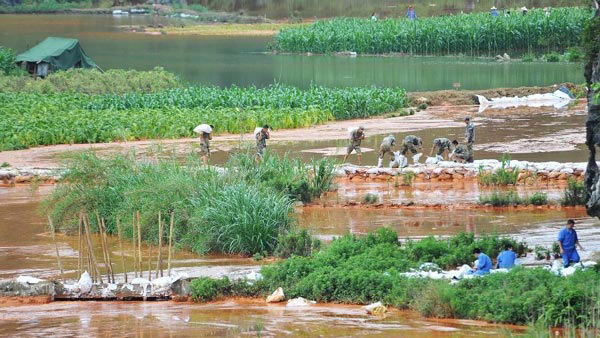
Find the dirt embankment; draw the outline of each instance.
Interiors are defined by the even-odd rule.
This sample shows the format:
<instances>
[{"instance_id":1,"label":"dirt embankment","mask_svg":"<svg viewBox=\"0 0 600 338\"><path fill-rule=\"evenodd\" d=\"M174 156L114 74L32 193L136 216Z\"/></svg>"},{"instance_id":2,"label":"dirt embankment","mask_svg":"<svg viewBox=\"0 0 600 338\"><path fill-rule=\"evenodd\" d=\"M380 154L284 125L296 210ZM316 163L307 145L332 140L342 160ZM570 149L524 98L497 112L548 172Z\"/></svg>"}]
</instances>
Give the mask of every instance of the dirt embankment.
<instances>
[{"instance_id":1,"label":"dirt embankment","mask_svg":"<svg viewBox=\"0 0 600 338\"><path fill-rule=\"evenodd\" d=\"M562 85L568 88L577 96L584 90L581 85L576 85L572 83L565 83L544 87L529 87L507 88L501 88L481 90L447 90L420 92L412 92L408 93L409 105L416 106L421 103L420 98L426 98L429 106L446 106L469 105L473 105L477 104L474 98L475 95L482 95L489 99L491 98L504 97L525 96L535 94L547 93L555 91Z\"/></svg>"}]
</instances>

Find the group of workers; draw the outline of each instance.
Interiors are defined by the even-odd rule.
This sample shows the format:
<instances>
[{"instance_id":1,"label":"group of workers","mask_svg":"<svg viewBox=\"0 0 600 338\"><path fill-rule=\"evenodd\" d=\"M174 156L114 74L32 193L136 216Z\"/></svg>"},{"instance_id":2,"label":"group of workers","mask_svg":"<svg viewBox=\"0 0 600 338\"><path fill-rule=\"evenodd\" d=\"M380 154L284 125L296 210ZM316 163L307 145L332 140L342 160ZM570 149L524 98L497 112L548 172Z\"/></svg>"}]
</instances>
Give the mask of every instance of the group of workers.
<instances>
[{"instance_id":1,"label":"group of workers","mask_svg":"<svg viewBox=\"0 0 600 338\"><path fill-rule=\"evenodd\" d=\"M270 126L266 124L259 128L255 131L256 149L256 159L259 160L263 157L265 150L267 146L266 140L270 138ZM200 141L200 147L198 152L202 159L204 164L207 166L210 158L210 140L212 140L212 129L214 129L214 125L210 125L210 132L201 131L199 135Z\"/></svg>"},{"instance_id":2,"label":"group of workers","mask_svg":"<svg viewBox=\"0 0 600 338\"><path fill-rule=\"evenodd\" d=\"M466 124L465 137L465 143L461 144L456 140L451 141L447 138L442 137L434 139L430 154L431 157L436 149L436 156L448 160L448 159L463 163L471 163L474 159L473 145L475 138L475 128L469 116L464 119ZM411 155L415 163L417 162L423 149L423 142L420 137L413 135L406 135L401 143L399 153L403 156ZM365 128L360 126L351 132L350 137L350 142L343 160L344 163L348 156L353 152L357 153L358 162L360 166L362 154L361 149L361 143L365 136ZM394 135L389 135L383 139L379 149L378 162L378 167L382 167L385 155L389 154L394 161L394 147L396 144L396 139Z\"/></svg>"},{"instance_id":3,"label":"group of workers","mask_svg":"<svg viewBox=\"0 0 600 338\"><path fill-rule=\"evenodd\" d=\"M582 250L584 249L579 242L576 230L574 228L575 224L574 220L570 219L567 222L566 227L560 230L558 237L558 244L564 267L568 267L572 263L580 263L580 258L577 250L577 246ZM473 253L478 263L473 267L473 274L480 275L484 275L489 274L492 267L492 262L489 256L482 252L479 248L474 248ZM496 268L509 269L515 266L515 262L517 257L513 250L512 245L507 244L504 251L498 254Z\"/></svg>"}]
</instances>

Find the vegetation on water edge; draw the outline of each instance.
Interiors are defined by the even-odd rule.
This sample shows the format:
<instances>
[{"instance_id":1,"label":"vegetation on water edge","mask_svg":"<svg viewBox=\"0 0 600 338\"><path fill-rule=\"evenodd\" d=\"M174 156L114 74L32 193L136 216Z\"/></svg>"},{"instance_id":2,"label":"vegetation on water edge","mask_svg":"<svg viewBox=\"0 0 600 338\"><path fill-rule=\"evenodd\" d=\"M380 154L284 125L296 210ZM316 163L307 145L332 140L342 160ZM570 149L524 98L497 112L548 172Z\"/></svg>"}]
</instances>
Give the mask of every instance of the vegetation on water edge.
<instances>
[{"instance_id":1,"label":"vegetation on water edge","mask_svg":"<svg viewBox=\"0 0 600 338\"><path fill-rule=\"evenodd\" d=\"M176 247L188 249L198 253L217 252L248 255L273 253L277 248L278 239L294 228L293 197L286 189L300 180L307 182L310 193L299 193L303 196L317 197L321 193L318 189L331 186L333 166L325 159L315 163L315 173L300 169L287 156L281 157L267 153L264 161L254 164L255 168L233 167L241 158L253 157L244 153L233 156L224 172L204 167L198 156L190 156L183 164L174 158L161 158L164 154L136 161L133 156L115 156L102 160L92 153L85 153L69 162L64 179L43 204L43 211L50 215L57 226L63 229L77 229L78 214L83 211L93 216L97 211L106 222L107 233L117 234L116 220L120 219L124 226L123 233L126 238L132 238L132 218L134 213L141 212L142 239L151 243L158 243L158 212L161 212L164 224L168 224L170 215L174 215L174 242ZM253 177L250 170L270 173L278 178ZM91 216L91 228L97 230L95 218ZM168 233L165 228L164 240Z\"/></svg>"},{"instance_id":2,"label":"vegetation on water edge","mask_svg":"<svg viewBox=\"0 0 600 338\"><path fill-rule=\"evenodd\" d=\"M0 14L16 14L39 13L55 13L70 9L88 8L92 7L92 0L74 1L41 0L43 1L33 1L12 6L0 6Z\"/></svg>"},{"instance_id":3,"label":"vegetation on water edge","mask_svg":"<svg viewBox=\"0 0 600 338\"><path fill-rule=\"evenodd\" d=\"M372 116L400 109L406 103L406 92L398 88L361 87L340 89L314 86L307 90L281 85L273 85L265 88L250 87L244 88L191 87L184 89L172 89L152 94L133 93L122 95L103 95L93 96L70 93L45 94L43 90L32 93L0 93L0 113L7 118L0 120L0 151L25 148L40 145L106 142L145 139L177 138L194 136L193 128L201 123L213 124L215 133L225 132L232 133L252 132L259 125L269 124L274 129L307 127L336 119L346 119ZM68 81L69 77L56 73L56 88L76 90L75 83ZM142 90L152 91L153 86L143 86ZM100 88L109 88L113 85L99 84ZM166 84L171 82L168 76L161 83ZM161 74L161 69L153 72Z\"/></svg>"},{"instance_id":4,"label":"vegetation on water edge","mask_svg":"<svg viewBox=\"0 0 600 338\"><path fill-rule=\"evenodd\" d=\"M499 206L527 205L534 205L539 206L548 204L548 197L546 193L540 192L535 192L531 195L523 197L519 196L517 192L513 190L508 191L495 191L491 194L487 195L480 195L479 199L479 203L484 205Z\"/></svg>"},{"instance_id":5,"label":"vegetation on water edge","mask_svg":"<svg viewBox=\"0 0 600 338\"><path fill-rule=\"evenodd\" d=\"M583 182L576 180L570 177L567 182L567 187L565 188L563 196L560 202L564 206L572 206L585 205L588 198L586 190Z\"/></svg>"},{"instance_id":6,"label":"vegetation on water edge","mask_svg":"<svg viewBox=\"0 0 600 338\"><path fill-rule=\"evenodd\" d=\"M0 93L19 93L42 94L73 93L94 95L99 94L151 93L181 87L181 82L175 74L165 71L162 67L157 67L152 70L146 71L111 69L104 72L94 69L71 69L64 71L53 72L43 79L34 79L28 73L20 76L0 76Z\"/></svg>"},{"instance_id":7,"label":"vegetation on water edge","mask_svg":"<svg viewBox=\"0 0 600 338\"><path fill-rule=\"evenodd\" d=\"M363 304L379 301L395 307L415 310L428 317L479 319L504 323L525 324L535 321L547 326L595 325L600 307L600 273L596 268L578 272L568 277L559 277L542 268L516 268L507 273L497 273L481 278L465 279L453 285L447 281L422 278L409 278L399 274L423 262L438 261L442 267L449 267L473 261L472 248L478 246L493 259L506 242L511 241L517 250L522 250L522 246L507 238L489 236L475 240L472 234L460 234L451 238L438 240L431 237L419 242L409 242L405 245L400 245L394 232L383 228L364 237L344 236L310 257L295 257L261 268L263 278L250 284L243 280L233 281L226 279L216 280L202 279L192 282L192 292L195 301L204 301L226 296L265 296L279 287L283 288L287 298L302 297L320 302L331 302ZM449 254L456 259L450 260L444 257Z\"/></svg>"},{"instance_id":8,"label":"vegetation on water edge","mask_svg":"<svg viewBox=\"0 0 600 338\"><path fill-rule=\"evenodd\" d=\"M485 186L500 185L498 186L514 185L517 183L520 171L519 168L514 168L510 167L511 158L507 155L503 155L501 159L501 166L492 172L488 172L484 170L482 166L479 167L478 178L478 184Z\"/></svg>"},{"instance_id":9,"label":"vegetation on water edge","mask_svg":"<svg viewBox=\"0 0 600 338\"><path fill-rule=\"evenodd\" d=\"M578 47L568 47L564 54L560 54L556 52L553 52L541 55L539 57L534 53L530 52L523 55L520 59L524 62L544 61L547 62L579 62L583 61L584 55L582 48Z\"/></svg>"},{"instance_id":10,"label":"vegetation on water edge","mask_svg":"<svg viewBox=\"0 0 600 338\"><path fill-rule=\"evenodd\" d=\"M580 45L583 29L593 14L588 8L554 8L548 17L542 9L533 9L526 15L514 13L507 17L502 16L494 17L488 13L466 14L426 18L416 20L398 19L389 19L374 21L368 19L346 18L318 21L308 26L282 29L274 38L274 49L282 52L317 53L329 53L351 51L363 54L401 53L427 55L445 55L466 54L471 56L482 55L493 55L516 51L564 50L569 47Z\"/></svg>"}]
</instances>

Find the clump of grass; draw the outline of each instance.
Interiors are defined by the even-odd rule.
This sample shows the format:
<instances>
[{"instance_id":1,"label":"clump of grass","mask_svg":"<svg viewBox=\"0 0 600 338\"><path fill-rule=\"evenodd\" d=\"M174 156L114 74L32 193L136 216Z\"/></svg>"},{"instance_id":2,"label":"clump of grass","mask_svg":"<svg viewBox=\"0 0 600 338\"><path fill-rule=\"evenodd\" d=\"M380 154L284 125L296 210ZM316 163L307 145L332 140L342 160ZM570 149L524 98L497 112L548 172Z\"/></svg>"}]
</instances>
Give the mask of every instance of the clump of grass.
<instances>
[{"instance_id":1,"label":"clump of grass","mask_svg":"<svg viewBox=\"0 0 600 338\"><path fill-rule=\"evenodd\" d=\"M363 197L363 203L366 204L375 204L379 202L379 198L376 194L368 193Z\"/></svg>"},{"instance_id":2,"label":"clump of grass","mask_svg":"<svg viewBox=\"0 0 600 338\"><path fill-rule=\"evenodd\" d=\"M224 173L205 168L197 156L191 156L182 164L175 158L162 158L157 154L152 160L142 159L138 161L132 156L116 156L102 159L91 153L85 153L72 160L62 182L44 204L44 210L50 214L57 225L65 229L76 229L78 212L83 211L93 215L97 212L106 220L107 232L116 234L116 219L120 218L123 224L131 224L132 213L141 212L142 239L152 243L158 242L158 211L162 213L163 222L167 224L170 213L174 213L174 241L176 246L200 253L215 252L244 254L250 256L256 253L263 255L273 253L281 236L295 227L292 203L294 198L302 198L306 195L291 188L298 182L304 182L308 185L311 198L320 194L321 190L330 187L333 168L331 163L324 161L314 165L315 173L286 157L280 158L269 153L262 162L256 163L251 154L240 154L232 158L233 164L239 164L241 159L251 159L252 164L236 167L230 163ZM126 237L132 237L132 227L125 227L122 234ZM92 217L92 229L97 230L94 217Z\"/></svg>"},{"instance_id":3,"label":"clump of grass","mask_svg":"<svg viewBox=\"0 0 600 338\"><path fill-rule=\"evenodd\" d=\"M523 62L532 62L536 61L536 57L534 53L525 53L521 58Z\"/></svg>"},{"instance_id":4,"label":"clump of grass","mask_svg":"<svg viewBox=\"0 0 600 338\"><path fill-rule=\"evenodd\" d=\"M550 250L544 246L540 245L536 245L534 249L535 259L538 260L542 260L549 259L550 257Z\"/></svg>"},{"instance_id":5,"label":"clump of grass","mask_svg":"<svg viewBox=\"0 0 600 338\"><path fill-rule=\"evenodd\" d=\"M542 56L543 60L544 60L547 62L559 62L561 58L561 55L556 52L552 52Z\"/></svg>"},{"instance_id":6,"label":"clump of grass","mask_svg":"<svg viewBox=\"0 0 600 338\"><path fill-rule=\"evenodd\" d=\"M277 246L274 253L275 256L284 258L288 258L292 256L309 256L313 254L313 252L318 252L321 247L321 243L320 240L312 238L306 229L302 229L298 231L292 231L287 234L280 235Z\"/></svg>"},{"instance_id":7,"label":"clump of grass","mask_svg":"<svg viewBox=\"0 0 600 338\"><path fill-rule=\"evenodd\" d=\"M560 203L564 206L572 206L585 205L587 201L587 193L584 186L583 182L578 181L572 178L568 178L567 186L564 192L563 196Z\"/></svg>"},{"instance_id":8,"label":"clump of grass","mask_svg":"<svg viewBox=\"0 0 600 338\"><path fill-rule=\"evenodd\" d=\"M0 168L5 168L10 167L10 164L7 162L3 162L0 166Z\"/></svg>"},{"instance_id":9,"label":"clump of grass","mask_svg":"<svg viewBox=\"0 0 600 338\"><path fill-rule=\"evenodd\" d=\"M568 48L564 55L564 58L569 62L577 62L582 61L584 57L584 53L582 49L579 47L571 47L569 48Z\"/></svg>"},{"instance_id":10,"label":"clump of grass","mask_svg":"<svg viewBox=\"0 0 600 338\"><path fill-rule=\"evenodd\" d=\"M509 164L510 164L511 158L507 155L503 155L501 162L501 166L492 173L485 172L482 167L479 168L478 179L479 184L484 186L497 185L503 186L508 185L514 185L517 183L520 171L518 168L511 168Z\"/></svg>"},{"instance_id":11,"label":"clump of grass","mask_svg":"<svg viewBox=\"0 0 600 338\"><path fill-rule=\"evenodd\" d=\"M484 195L480 196L480 204L490 205L495 206L502 206L525 205L534 205L539 206L548 204L548 199L546 193L539 192L535 192L532 196L520 197L516 191L511 190L506 192L500 191L495 191L489 195Z\"/></svg>"}]
</instances>

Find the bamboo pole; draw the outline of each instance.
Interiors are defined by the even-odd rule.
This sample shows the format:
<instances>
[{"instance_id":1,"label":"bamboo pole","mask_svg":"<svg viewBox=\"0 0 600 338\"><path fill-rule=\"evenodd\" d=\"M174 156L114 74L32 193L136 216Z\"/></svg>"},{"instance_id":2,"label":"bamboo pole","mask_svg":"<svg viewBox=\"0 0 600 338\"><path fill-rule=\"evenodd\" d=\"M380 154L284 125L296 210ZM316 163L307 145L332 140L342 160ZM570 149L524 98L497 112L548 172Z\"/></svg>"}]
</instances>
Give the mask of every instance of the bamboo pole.
<instances>
[{"instance_id":1,"label":"bamboo pole","mask_svg":"<svg viewBox=\"0 0 600 338\"><path fill-rule=\"evenodd\" d=\"M82 216L83 218L81 211L79 215L78 234L78 276L81 276L83 267L82 252Z\"/></svg>"},{"instance_id":2,"label":"bamboo pole","mask_svg":"<svg viewBox=\"0 0 600 338\"><path fill-rule=\"evenodd\" d=\"M88 253L92 268L93 268L93 272L97 277L101 284L103 281L97 265L97 260L96 260L94 251L90 232L89 217L86 215L84 218L84 228L86 233L88 248Z\"/></svg>"},{"instance_id":3,"label":"bamboo pole","mask_svg":"<svg viewBox=\"0 0 600 338\"><path fill-rule=\"evenodd\" d=\"M137 211L137 225L138 245L138 264L140 273L140 277L143 277L142 270L143 270L142 265L142 260L141 241L141 218L140 213L141 212Z\"/></svg>"},{"instance_id":4,"label":"bamboo pole","mask_svg":"<svg viewBox=\"0 0 600 338\"><path fill-rule=\"evenodd\" d=\"M118 232L118 236L122 265L122 269L124 277L124 282L127 283L128 281L127 277L127 273L125 265L125 257L122 242L122 234L121 230L120 221L117 217L116 222Z\"/></svg>"},{"instance_id":5,"label":"bamboo pole","mask_svg":"<svg viewBox=\"0 0 600 338\"><path fill-rule=\"evenodd\" d=\"M111 277L112 282L115 283L114 271L110 254L110 250L108 245L107 232L106 228L105 221L102 217L101 219L101 223L102 227L103 237L104 246L105 248L108 261L108 265Z\"/></svg>"},{"instance_id":6,"label":"bamboo pole","mask_svg":"<svg viewBox=\"0 0 600 338\"><path fill-rule=\"evenodd\" d=\"M150 243L148 243L148 280L151 281L152 279L152 275L151 277L152 271L152 244Z\"/></svg>"},{"instance_id":7,"label":"bamboo pole","mask_svg":"<svg viewBox=\"0 0 600 338\"><path fill-rule=\"evenodd\" d=\"M137 262L137 256L136 243L137 239L136 234L136 222L135 213L132 213L132 232L133 248L133 252L134 272L134 277L136 278L138 277Z\"/></svg>"},{"instance_id":8,"label":"bamboo pole","mask_svg":"<svg viewBox=\"0 0 600 338\"><path fill-rule=\"evenodd\" d=\"M172 247L173 228L174 224L174 212L171 213L170 222L169 236L168 255L168 275L171 276L171 267Z\"/></svg>"},{"instance_id":9,"label":"bamboo pole","mask_svg":"<svg viewBox=\"0 0 600 338\"><path fill-rule=\"evenodd\" d=\"M111 277L107 254L107 249L105 245L104 237L104 233L102 223L98 212L96 212L97 223L98 227L99 234L101 247L103 255L103 260L107 275L108 283L111 283Z\"/></svg>"},{"instance_id":10,"label":"bamboo pole","mask_svg":"<svg viewBox=\"0 0 600 338\"><path fill-rule=\"evenodd\" d=\"M64 273L61 262L60 257L58 246L55 236L55 229L52 221L49 215L48 214L48 219L51 230L52 236L56 252L56 255L60 272L61 279L64 280Z\"/></svg>"},{"instance_id":11,"label":"bamboo pole","mask_svg":"<svg viewBox=\"0 0 600 338\"><path fill-rule=\"evenodd\" d=\"M158 252L157 259L156 278L158 278L159 276L159 271L161 276L159 277L163 277L162 262L162 244L163 226L161 216L161 212L159 209L158 216L158 231L159 235Z\"/></svg>"}]
</instances>

